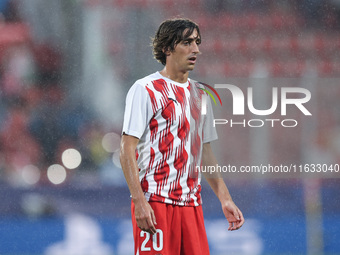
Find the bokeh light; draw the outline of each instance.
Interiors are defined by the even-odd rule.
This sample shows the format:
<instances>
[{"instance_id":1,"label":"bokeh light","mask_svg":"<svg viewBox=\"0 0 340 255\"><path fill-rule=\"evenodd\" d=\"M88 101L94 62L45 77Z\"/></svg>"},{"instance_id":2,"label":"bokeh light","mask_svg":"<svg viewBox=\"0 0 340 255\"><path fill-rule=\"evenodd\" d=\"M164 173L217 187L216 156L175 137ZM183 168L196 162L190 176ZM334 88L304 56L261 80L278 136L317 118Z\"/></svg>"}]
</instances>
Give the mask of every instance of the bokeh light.
<instances>
[{"instance_id":1,"label":"bokeh light","mask_svg":"<svg viewBox=\"0 0 340 255\"><path fill-rule=\"evenodd\" d=\"M113 164L120 168L121 168L120 159L120 151L119 149L117 150L113 153L112 158Z\"/></svg>"},{"instance_id":2,"label":"bokeh light","mask_svg":"<svg viewBox=\"0 0 340 255\"><path fill-rule=\"evenodd\" d=\"M32 165L26 165L22 170L22 178L25 183L29 185L33 185L37 183L39 181L40 177L40 171L36 166Z\"/></svg>"},{"instance_id":3,"label":"bokeh light","mask_svg":"<svg viewBox=\"0 0 340 255\"><path fill-rule=\"evenodd\" d=\"M65 167L69 169L74 169L78 167L81 163L82 159L80 152L78 150L71 148L67 149L62 153L62 162Z\"/></svg>"},{"instance_id":4,"label":"bokeh light","mask_svg":"<svg viewBox=\"0 0 340 255\"><path fill-rule=\"evenodd\" d=\"M62 166L58 164L53 164L55 165L51 165L47 170L47 176L50 182L57 185L63 183L66 179L67 174L65 168Z\"/></svg>"},{"instance_id":5,"label":"bokeh light","mask_svg":"<svg viewBox=\"0 0 340 255\"><path fill-rule=\"evenodd\" d=\"M118 133L111 132L106 134L105 134L102 140L102 145L104 149L108 152L114 152L119 148L120 144L120 135L116 134Z\"/></svg>"}]
</instances>

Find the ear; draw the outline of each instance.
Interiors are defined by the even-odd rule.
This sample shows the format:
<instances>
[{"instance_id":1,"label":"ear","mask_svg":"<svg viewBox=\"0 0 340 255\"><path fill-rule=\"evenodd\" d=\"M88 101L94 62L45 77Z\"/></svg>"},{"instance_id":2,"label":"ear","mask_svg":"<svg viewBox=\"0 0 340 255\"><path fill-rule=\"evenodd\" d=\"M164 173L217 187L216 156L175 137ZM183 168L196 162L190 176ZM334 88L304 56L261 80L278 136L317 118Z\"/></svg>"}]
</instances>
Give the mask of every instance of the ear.
<instances>
[{"instance_id":1,"label":"ear","mask_svg":"<svg viewBox=\"0 0 340 255\"><path fill-rule=\"evenodd\" d=\"M169 48L163 48L163 50L162 50L165 55L168 56L170 55L170 51Z\"/></svg>"}]
</instances>

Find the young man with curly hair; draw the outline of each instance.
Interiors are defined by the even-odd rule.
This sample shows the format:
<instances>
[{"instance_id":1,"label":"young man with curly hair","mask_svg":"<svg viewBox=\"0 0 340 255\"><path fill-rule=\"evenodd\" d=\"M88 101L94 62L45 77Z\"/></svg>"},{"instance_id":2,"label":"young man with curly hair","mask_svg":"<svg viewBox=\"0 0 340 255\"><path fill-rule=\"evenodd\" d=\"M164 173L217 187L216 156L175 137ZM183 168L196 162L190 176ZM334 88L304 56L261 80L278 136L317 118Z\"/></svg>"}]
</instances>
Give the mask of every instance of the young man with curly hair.
<instances>
[{"instance_id":1,"label":"young man with curly hair","mask_svg":"<svg viewBox=\"0 0 340 255\"><path fill-rule=\"evenodd\" d=\"M211 149L210 142L217 139L216 131L213 125L213 115L210 102L206 104L206 114L201 114L203 92L202 85L188 78L189 72L193 70L200 52L199 48L201 37L198 25L189 19L171 19L163 22L158 29L153 40L153 52L156 59L164 65L164 69L136 81L127 94L121 145L121 165L132 197L131 208L135 246L135 254L189 255L196 254L205 255L210 253L205 229L201 202L201 173L195 169L199 166L217 166L217 161ZM245 223L242 213L234 203L222 178L218 176L212 179L209 173L205 173L207 181L220 201L225 216L229 223L229 230L237 230Z\"/></svg>"}]
</instances>

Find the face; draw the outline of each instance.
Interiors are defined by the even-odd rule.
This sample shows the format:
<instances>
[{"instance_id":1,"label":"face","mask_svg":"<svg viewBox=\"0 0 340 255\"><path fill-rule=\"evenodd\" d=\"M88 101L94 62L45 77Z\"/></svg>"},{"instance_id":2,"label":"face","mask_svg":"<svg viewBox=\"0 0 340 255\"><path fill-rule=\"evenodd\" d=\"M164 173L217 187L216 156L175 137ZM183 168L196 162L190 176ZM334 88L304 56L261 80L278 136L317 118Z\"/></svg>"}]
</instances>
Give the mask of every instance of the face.
<instances>
[{"instance_id":1,"label":"face","mask_svg":"<svg viewBox=\"0 0 340 255\"><path fill-rule=\"evenodd\" d=\"M195 29L191 35L180 42L176 45L173 51L169 52L168 53L166 63L167 67L169 65L176 69L178 71L183 72L187 72L193 70L199 53L199 47L198 47L201 41L196 29ZM185 30L184 33L186 32Z\"/></svg>"}]
</instances>

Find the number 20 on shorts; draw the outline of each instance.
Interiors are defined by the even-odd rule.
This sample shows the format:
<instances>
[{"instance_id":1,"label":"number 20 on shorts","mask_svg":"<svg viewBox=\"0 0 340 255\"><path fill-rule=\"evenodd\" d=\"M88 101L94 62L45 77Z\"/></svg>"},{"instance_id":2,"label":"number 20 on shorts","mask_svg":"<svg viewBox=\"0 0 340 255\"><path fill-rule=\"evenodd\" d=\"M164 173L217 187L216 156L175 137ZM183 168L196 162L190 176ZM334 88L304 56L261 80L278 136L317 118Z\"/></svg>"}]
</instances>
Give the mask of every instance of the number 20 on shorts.
<instances>
[{"instance_id":1,"label":"number 20 on shorts","mask_svg":"<svg viewBox=\"0 0 340 255\"><path fill-rule=\"evenodd\" d=\"M158 229L157 229L155 234L153 235L152 236L152 247L148 246L148 242L150 239L150 233L143 231L140 232L140 237L145 237L144 241L142 243L141 247L141 251L151 251L151 247L154 251L161 251L163 248L163 234L162 230Z\"/></svg>"}]
</instances>

